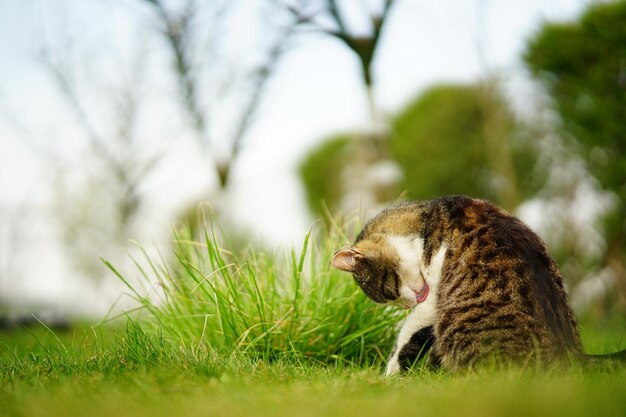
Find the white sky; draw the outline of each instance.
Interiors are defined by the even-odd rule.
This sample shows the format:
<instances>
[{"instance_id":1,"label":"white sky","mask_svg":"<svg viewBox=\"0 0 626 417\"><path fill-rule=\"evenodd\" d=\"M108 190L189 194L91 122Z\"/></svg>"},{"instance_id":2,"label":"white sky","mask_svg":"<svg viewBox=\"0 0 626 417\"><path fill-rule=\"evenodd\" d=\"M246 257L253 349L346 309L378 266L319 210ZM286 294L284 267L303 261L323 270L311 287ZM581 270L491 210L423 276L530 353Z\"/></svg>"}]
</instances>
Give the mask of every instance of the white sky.
<instances>
[{"instance_id":1,"label":"white sky","mask_svg":"<svg viewBox=\"0 0 626 417\"><path fill-rule=\"evenodd\" d=\"M115 59L121 59L138 44L136 23L148 21L147 9L135 6L133 0L0 0L0 217L0 286L0 290L9 296L62 305L80 304L82 285L63 262L54 241L54 232L45 219L37 221L37 231L28 233L21 248L12 248L9 237L16 215L26 208L47 207L49 182L42 159L35 151L49 147L73 161L80 147L61 101L35 57L38 46L46 41L63 39L63 33L79 34L78 45L102 45L103 50L116 52L94 56L93 62L79 62L92 72L115 72ZM290 245L300 241L311 222L296 174L298 163L307 150L329 134L357 129L365 124L367 112L356 58L336 40L311 36L302 39L282 62L268 90L258 121L247 138L247 144L233 175L233 187L228 197L233 217L263 240L278 245ZM392 115L427 86L438 82L475 80L485 68L478 60L476 40L481 38L487 67L501 71L513 81L523 76L519 59L526 39L544 20L567 19L576 16L587 2L582 0L490 0L450 0L446 1L398 0L387 26L375 65L376 97L383 112ZM161 239L173 211L211 187L207 170L192 144L181 140L171 148L168 163L144 188L155 210L147 216L145 242ZM167 122L169 110L165 107L156 109L153 131L175 133L176 129ZM26 250L12 261L16 274L3 271L14 249ZM242 30L241 48L254 47ZM260 0L247 0L246 7L255 7ZM100 310L111 300L103 300L96 309ZM161 92L151 92L158 104ZM113 57L113 63L103 60L102 56Z\"/></svg>"}]
</instances>

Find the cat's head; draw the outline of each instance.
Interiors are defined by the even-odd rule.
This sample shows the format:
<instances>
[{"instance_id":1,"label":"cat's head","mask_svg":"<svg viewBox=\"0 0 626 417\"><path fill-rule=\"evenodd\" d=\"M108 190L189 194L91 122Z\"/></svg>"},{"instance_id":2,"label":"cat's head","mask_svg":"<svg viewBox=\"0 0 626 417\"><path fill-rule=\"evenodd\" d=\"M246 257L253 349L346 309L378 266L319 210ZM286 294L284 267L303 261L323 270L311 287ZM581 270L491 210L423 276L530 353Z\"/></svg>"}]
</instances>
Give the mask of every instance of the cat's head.
<instances>
[{"instance_id":1,"label":"cat's head","mask_svg":"<svg viewBox=\"0 0 626 417\"><path fill-rule=\"evenodd\" d=\"M352 246L340 249L334 255L330 265L340 270L352 273L357 283L367 296L379 303L397 306L410 309L427 298L429 290L420 268L420 261L423 245L423 241L419 238L411 238L399 236L389 236L381 234L372 236L357 242Z\"/></svg>"}]
</instances>

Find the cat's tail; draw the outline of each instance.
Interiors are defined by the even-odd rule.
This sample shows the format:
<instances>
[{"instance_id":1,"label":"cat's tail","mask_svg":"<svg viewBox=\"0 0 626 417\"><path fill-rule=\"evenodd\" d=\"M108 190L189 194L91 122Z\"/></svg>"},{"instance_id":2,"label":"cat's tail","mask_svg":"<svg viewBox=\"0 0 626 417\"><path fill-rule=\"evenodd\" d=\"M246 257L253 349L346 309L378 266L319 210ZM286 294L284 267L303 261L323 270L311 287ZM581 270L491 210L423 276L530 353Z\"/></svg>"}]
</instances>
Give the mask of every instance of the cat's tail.
<instances>
[{"instance_id":1,"label":"cat's tail","mask_svg":"<svg viewBox=\"0 0 626 417\"><path fill-rule=\"evenodd\" d=\"M626 349L607 354L582 354L581 357L584 363L591 364L602 364L610 362L620 362L626 364Z\"/></svg>"}]
</instances>

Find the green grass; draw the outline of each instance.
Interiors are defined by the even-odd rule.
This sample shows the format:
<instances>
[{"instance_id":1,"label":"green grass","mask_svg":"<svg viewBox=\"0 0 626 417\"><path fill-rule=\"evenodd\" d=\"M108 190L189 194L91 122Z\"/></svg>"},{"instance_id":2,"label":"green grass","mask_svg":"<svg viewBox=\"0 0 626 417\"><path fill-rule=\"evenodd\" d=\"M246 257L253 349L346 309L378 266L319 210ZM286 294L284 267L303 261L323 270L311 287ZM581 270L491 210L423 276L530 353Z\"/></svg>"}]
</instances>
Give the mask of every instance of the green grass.
<instances>
[{"instance_id":1,"label":"green grass","mask_svg":"<svg viewBox=\"0 0 626 417\"><path fill-rule=\"evenodd\" d=\"M0 416L86 415L91 416L174 416L199 415L250 416L367 415L510 416L546 415L555 416L626 416L626 370L621 366L543 371L530 369L487 370L465 375L454 375L417 368L405 377L388 380L381 377L382 366L393 339L393 328L399 317L397 312L376 306L364 297L349 277L328 268L333 250L347 242L338 228L318 241L310 235L305 238L302 251L283 254L249 249L237 252L226 250L219 231L209 227L200 242L181 231L169 257L137 259L137 276L117 274L125 282L140 308L101 326L54 333L44 327L0 334ZM626 319L610 321L602 328L583 322L583 343L596 353L624 346Z\"/></svg>"},{"instance_id":2,"label":"green grass","mask_svg":"<svg viewBox=\"0 0 626 417\"><path fill-rule=\"evenodd\" d=\"M190 367L187 359L183 363L167 362L119 372L93 370L69 376L59 373L28 379L19 378L3 383L0 395L0 415L39 416L64 415L115 416L119 415L152 416L222 415L227 416L297 416L330 415L355 416L365 413L369 415L506 416L546 415L551 416L623 416L626 409L626 373L622 371L593 371L577 369L543 374L530 371L485 372L467 375L449 375L438 373L415 373L400 379L384 380L376 368L343 368L276 362L269 364L261 362L222 360L215 358L206 362L207 372L198 372L200 368Z\"/></svg>"},{"instance_id":3,"label":"green grass","mask_svg":"<svg viewBox=\"0 0 626 417\"><path fill-rule=\"evenodd\" d=\"M339 228L321 243L309 233L305 237L300 253L274 254L249 248L238 253L225 249L221 237L223 233L211 224L205 229L201 241L193 240L186 231L176 234L172 257L156 262L144 253L144 258L135 262L140 273L134 280L124 276L111 265L111 269L127 285L133 296L141 305L141 314L135 316L145 330L175 344L205 347L226 355L237 354L270 361L286 358L296 361L317 361L324 364L336 361L365 365L377 363L384 359L393 342L395 324L402 313L376 305L365 297L347 274L331 269L329 262L334 250L342 244Z\"/></svg>"}]
</instances>

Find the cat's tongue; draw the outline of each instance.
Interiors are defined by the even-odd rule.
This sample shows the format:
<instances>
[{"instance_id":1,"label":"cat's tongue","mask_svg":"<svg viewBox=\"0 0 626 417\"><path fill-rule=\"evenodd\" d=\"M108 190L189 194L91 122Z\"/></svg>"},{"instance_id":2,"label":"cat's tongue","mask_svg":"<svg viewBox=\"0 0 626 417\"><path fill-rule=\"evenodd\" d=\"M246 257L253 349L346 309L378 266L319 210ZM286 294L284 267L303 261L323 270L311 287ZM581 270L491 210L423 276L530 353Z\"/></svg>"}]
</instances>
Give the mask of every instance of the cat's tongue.
<instances>
[{"instance_id":1,"label":"cat's tongue","mask_svg":"<svg viewBox=\"0 0 626 417\"><path fill-rule=\"evenodd\" d=\"M421 303L421 302L425 301L429 293L429 288L425 280L422 289L418 292L416 292L416 299L417 303Z\"/></svg>"}]
</instances>

